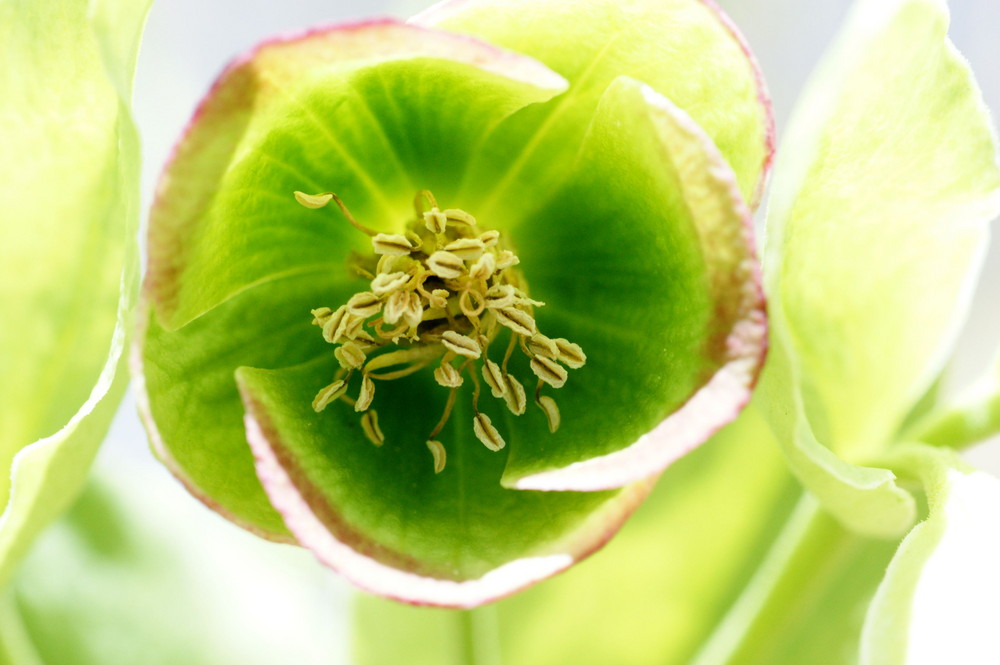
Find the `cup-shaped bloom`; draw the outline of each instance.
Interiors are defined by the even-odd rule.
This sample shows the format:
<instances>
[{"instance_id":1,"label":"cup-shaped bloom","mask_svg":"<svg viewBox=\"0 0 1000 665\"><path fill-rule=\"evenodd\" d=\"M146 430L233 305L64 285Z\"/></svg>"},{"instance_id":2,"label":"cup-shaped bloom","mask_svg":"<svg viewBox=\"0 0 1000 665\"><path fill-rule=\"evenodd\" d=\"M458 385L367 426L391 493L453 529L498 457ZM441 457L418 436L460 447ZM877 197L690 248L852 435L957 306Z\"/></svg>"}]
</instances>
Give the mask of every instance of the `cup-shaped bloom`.
<instances>
[{"instance_id":1,"label":"cup-shaped bloom","mask_svg":"<svg viewBox=\"0 0 1000 665\"><path fill-rule=\"evenodd\" d=\"M507 594L565 568L603 544L645 495L657 473L735 416L747 399L766 347L763 306L744 196L753 198L770 158L770 116L757 72L741 41L713 7L700 2L601 2L459 3L442 5L410 24L382 21L329 28L267 42L229 66L203 101L162 177L151 217L143 329L132 356L143 415L156 453L198 498L234 522L268 539L300 543L350 580L376 593L416 603L468 607ZM487 35L491 43L431 26Z\"/></svg>"}]
</instances>

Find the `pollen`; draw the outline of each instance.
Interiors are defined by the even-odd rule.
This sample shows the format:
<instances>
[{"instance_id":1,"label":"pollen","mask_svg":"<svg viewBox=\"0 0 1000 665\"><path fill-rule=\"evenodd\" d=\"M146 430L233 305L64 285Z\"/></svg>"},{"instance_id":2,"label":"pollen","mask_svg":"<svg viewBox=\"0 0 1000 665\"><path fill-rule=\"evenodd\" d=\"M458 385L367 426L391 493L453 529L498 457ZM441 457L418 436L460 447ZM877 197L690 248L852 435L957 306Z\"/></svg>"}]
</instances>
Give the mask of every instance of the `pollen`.
<instances>
[{"instance_id":1,"label":"pollen","mask_svg":"<svg viewBox=\"0 0 1000 665\"><path fill-rule=\"evenodd\" d=\"M318 414L338 399L352 406L361 417L361 431L374 446L382 446L385 440L373 405L376 382L398 379L426 370L447 395L442 415L425 440L435 475L444 471L446 463L445 443L439 440L468 377L472 385L472 433L489 451L500 451L507 443L488 415L480 411L481 384L515 416L525 415L527 403L526 387L508 369L514 351L523 352L536 379L534 399L544 418L550 433L558 430L562 417L554 399L541 390L565 386L570 370L582 367L587 359L581 347L564 338L551 338L541 333L534 311L545 304L531 298L516 254L499 231L481 228L474 215L456 208L440 209L432 193L420 191L414 201L415 215L400 232L381 232L360 224L337 195L294 192L295 201L306 208L319 211L333 201L350 224L370 238L372 255L354 257L354 271L368 282L340 306L311 309L312 324L320 327L324 341L333 344L338 367L330 383L319 390L311 405ZM361 375L356 399L348 396L354 375Z\"/></svg>"}]
</instances>

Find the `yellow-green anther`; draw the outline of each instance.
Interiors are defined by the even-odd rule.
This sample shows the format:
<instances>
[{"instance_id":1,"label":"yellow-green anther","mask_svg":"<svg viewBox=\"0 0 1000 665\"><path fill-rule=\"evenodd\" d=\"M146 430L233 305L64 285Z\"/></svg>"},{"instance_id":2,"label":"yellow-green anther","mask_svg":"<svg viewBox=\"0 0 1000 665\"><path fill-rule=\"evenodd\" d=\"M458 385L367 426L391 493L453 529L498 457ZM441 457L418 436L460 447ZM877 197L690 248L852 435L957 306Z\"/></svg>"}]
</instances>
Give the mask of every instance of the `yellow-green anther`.
<instances>
[{"instance_id":1,"label":"yellow-green anther","mask_svg":"<svg viewBox=\"0 0 1000 665\"><path fill-rule=\"evenodd\" d=\"M384 319L388 324L396 324L402 317L407 305L408 299L408 293L404 292L395 292L387 300L385 304Z\"/></svg>"},{"instance_id":2,"label":"yellow-green anther","mask_svg":"<svg viewBox=\"0 0 1000 665\"><path fill-rule=\"evenodd\" d=\"M303 206L310 209L319 209L325 207L333 198L333 193L327 193L312 195L299 191L295 191L294 196L297 202Z\"/></svg>"},{"instance_id":3,"label":"yellow-green anther","mask_svg":"<svg viewBox=\"0 0 1000 665\"><path fill-rule=\"evenodd\" d=\"M499 232L494 230L489 230L479 235L479 238L483 243L486 248L491 248L497 244L500 236Z\"/></svg>"},{"instance_id":4,"label":"yellow-green anther","mask_svg":"<svg viewBox=\"0 0 1000 665\"><path fill-rule=\"evenodd\" d=\"M527 340L527 347L533 354L542 356L553 359L558 359L559 351L555 341L540 333L537 333Z\"/></svg>"},{"instance_id":5,"label":"yellow-green anther","mask_svg":"<svg viewBox=\"0 0 1000 665\"><path fill-rule=\"evenodd\" d=\"M516 299L516 303L520 305L529 305L537 307L545 306L545 303L540 301L534 300L528 296L525 292L515 288L514 291Z\"/></svg>"},{"instance_id":6,"label":"yellow-green anther","mask_svg":"<svg viewBox=\"0 0 1000 665\"><path fill-rule=\"evenodd\" d=\"M479 358L481 354L481 350L477 342L471 338L451 330L443 332L441 337L441 341L446 348L457 354L474 359Z\"/></svg>"},{"instance_id":7,"label":"yellow-green anther","mask_svg":"<svg viewBox=\"0 0 1000 665\"><path fill-rule=\"evenodd\" d=\"M457 369L450 362L443 362L434 372L434 377L437 383L443 387L452 388L460 387L463 383L463 378Z\"/></svg>"},{"instance_id":8,"label":"yellow-green anther","mask_svg":"<svg viewBox=\"0 0 1000 665\"><path fill-rule=\"evenodd\" d=\"M365 319L379 312L382 308L382 303L379 298L373 292L367 291L358 293L351 297L347 303L347 309L350 314Z\"/></svg>"},{"instance_id":9,"label":"yellow-green anther","mask_svg":"<svg viewBox=\"0 0 1000 665\"><path fill-rule=\"evenodd\" d=\"M518 335L529 336L535 334L537 330L534 318L526 312L516 307L511 306L495 309L494 313L499 323L509 328Z\"/></svg>"},{"instance_id":10,"label":"yellow-green anther","mask_svg":"<svg viewBox=\"0 0 1000 665\"><path fill-rule=\"evenodd\" d=\"M446 289L435 289L430 293L429 302L430 307L444 310L447 306L447 300L450 294Z\"/></svg>"},{"instance_id":11,"label":"yellow-green anther","mask_svg":"<svg viewBox=\"0 0 1000 665\"><path fill-rule=\"evenodd\" d=\"M447 251L439 250L430 255L427 260L427 266L433 274L444 279L453 279L462 275L465 270L464 262L458 257Z\"/></svg>"},{"instance_id":12,"label":"yellow-green anther","mask_svg":"<svg viewBox=\"0 0 1000 665\"><path fill-rule=\"evenodd\" d=\"M423 213L423 217L426 228L432 233L437 234L441 234L445 232L447 224L447 215L435 207L430 210Z\"/></svg>"},{"instance_id":13,"label":"yellow-green anther","mask_svg":"<svg viewBox=\"0 0 1000 665\"><path fill-rule=\"evenodd\" d=\"M366 360L366 354L356 342L349 341L335 349L334 354L341 367L347 369L360 369Z\"/></svg>"},{"instance_id":14,"label":"yellow-green anther","mask_svg":"<svg viewBox=\"0 0 1000 665\"><path fill-rule=\"evenodd\" d=\"M362 378L362 382L360 392L358 398L355 403L355 412L361 412L366 411L371 404L374 396L375 389L374 382L366 372Z\"/></svg>"},{"instance_id":15,"label":"yellow-green anther","mask_svg":"<svg viewBox=\"0 0 1000 665\"><path fill-rule=\"evenodd\" d=\"M503 395L503 397L508 408L514 415L522 415L526 409L526 394L523 385L514 377L507 373L504 377L507 389Z\"/></svg>"},{"instance_id":16,"label":"yellow-green anther","mask_svg":"<svg viewBox=\"0 0 1000 665\"><path fill-rule=\"evenodd\" d=\"M476 221L475 217L461 209L447 209L443 211L448 220L472 226L476 226Z\"/></svg>"},{"instance_id":17,"label":"yellow-green anther","mask_svg":"<svg viewBox=\"0 0 1000 665\"><path fill-rule=\"evenodd\" d=\"M485 247L482 241L477 238L460 238L445 245L444 250L453 254L464 261L474 261L484 254Z\"/></svg>"},{"instance_id":18,"label":"yellow-green anther","mask_svg":"<svg viewBox=\"0 0 1000 665\"><path fill-rule=\"evenodd\" d=\"M347 391L347 382L343 380L338 380L326 386L319 391L312 402L312 408L318 413L324 410L326 406L340 397Z\"/></svg>"},{"instance_id":19,"label":"yellow-green anther","mask_svg":"<svg viewBox=\"0 0 1000 665\"><path fill-rule=\"evenodd\" d=\"M560 388L565 384L568 374L566 369L557 362L549 358L542 356L534 356L530 362L530 367L535 374L543 381L555 388Z\"/></svg>"},{"instance_id":20,"label":"yellow-green anther","mask_svg":"<svg viewBox=\"0 0 1000 665\"><path fill-rule=\"evenodd\" d=\"M345 318L346 325L343 335L343 339L350 340L361 340L372 342L375 341L370 334L364 330L363 326L365 321L365 317L356 316L349 314Z\"/></svg>"},{"instance_id":21,"label":"yellow-green anther","mask_svg":"<svg viewBox=\"0 0 1000 665\"><path fill-rule=\"evenodd\" d=\"M495 452L500 450L505 446L505 442L497 430L492 424L489 416L478 412L474 418L473 425L475 435L487 448Z\"/></svg>"},{"instance_id":22,"label":"yellow-green anther","mask_svg":"<svg viewBox=\"0 0 1000 665\"><path fill-rule=\"evenodd\" d=\"M564 338L557 338L553 340L559 351L558 359L569 367L575 369L582 367L585 363L587 358L581 347L577 344L571 342Z\"/></svg>"},{"instance_id":23,"label":"yellow-green anther","mask_svg":"<svg viewBox=\"0 0 1000 665\"><path fill-rule=\"evenodd\" d=\"M391 256L406 256L412 251L413 247L412 243L406 236L398 234L392 234L378 233L371 240L374 252L376 254Z\"/></svg>"},{"instance_id":24,"label":"yellow-green anther","mask_svg":"<svg viewBox=\"0 0 1000 665\"><path fill-rule=\"evenodd\" d=\"M469 271L470 277L475 280L487 280L493 275L496 269L496 261L495 256L491 253L485 253L473 264Z\"/></svg>"},{"instance_id":25,"label":"yellow-green anther","mask_svg":"<svg viewBox=\"0 0 1000 665\"><path fill-rule=\"evenodd\" d=\"M442 443L435 440L428 440L426 444L432 455L433 459L434 474L438 474L444 470L446 463L446 452Z\"/></svg>"},{"instance_id":26,"label":"yellow-green anther","mask_svg":"<svg viewBox=\"0 0 1000 665\"><path fill-rule=\"evenodd\" d=\"M514 253L509 250L501 250L497 258L497 269L501 271L520 263L519 258Z\"/></svg>"},{"instance_id":27,"label":"yellow-green anther","mask_svg":"<svg viewBox=\"0 0 1000 665\"><path fill-rule=\"evenodd\" d=\"M482 374L487 385L490 387L493 397L498 398L502 398L507 391L507 386L500 368L496 363L491 360L487 359L482 368Z\"/></svg>"},{"instance_id":28,"label":"yellow-green anther","mask_svg":"<svg viewBox=\"0 0 1000 665\"><path fill-rule=\"evenodd\" d=\"M378 423L378 416L376 410L368 410L361 418L362 429L367 438L375 445L381 447L384 442L384 435L381 430Z\"/></svg>"},{"instance_id":29,"label":"yellow-green anther","mask_svg":"<svg viewBox=\"0 0 1000 665\"><path fill-rule=\"evenodd\" d=\"M338 338L342 336L350 317L345 306L341 306L327 317L323 324L323 336L326 341L330 343L335 343Z\"/></svg>"},{"instance_id":30,"label":"yellow-green anther","mask_svg":"<svg viewBox=\"0 0 1000 665\"><path fill-rule=\"evenodd\" d=\"M409 282L410 276L405 272L395 272L378 274L371 282L371 288L373 293L380 298L397 291Z\"/></svg>"},{"instance_id":31,"label":"yellow-green anther","mask_svg":"<svg viewBox=\"0 0 1000 665\"><path fill-rule=\"evenodd\" d=\"M322 307L311 310L311 314L313 315L312 325L323 326L333 313L332 309L328 307Z\"/></svg>"},{"instance_id":32,"label":"yellow-green anther","mask_svg":"<svg viewBox=\"0 0 1000 665\"><path fill-rule=\"evenodd\" d=\"M516 301L516 293L514 287L508 284L493 285L488 289L485 295L485 306L491 309L496 309L513 306Z\"/></svg>"},{"instance_id":33,"label":"yellow-green anther","mask_svg":"<svg viewBox=\"0 0 1000 665\"><path fill-rule=\"evenodd\" d=\"M554 399L549 396L542 396L538 398L537 403L544 413L547 419L550 433L555 433L559 428L561 421L561 415L558 407Z\"/></svg>"}]
</instances>

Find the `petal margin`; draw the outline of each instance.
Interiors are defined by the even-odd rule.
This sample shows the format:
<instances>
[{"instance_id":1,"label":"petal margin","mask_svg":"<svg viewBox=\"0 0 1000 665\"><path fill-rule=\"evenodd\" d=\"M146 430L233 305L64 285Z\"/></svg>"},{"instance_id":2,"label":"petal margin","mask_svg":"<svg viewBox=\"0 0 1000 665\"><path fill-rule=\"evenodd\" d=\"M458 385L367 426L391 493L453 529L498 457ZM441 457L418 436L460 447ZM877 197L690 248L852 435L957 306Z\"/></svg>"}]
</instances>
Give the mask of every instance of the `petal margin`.
<instances>
[{"instance_id":1,"label":"petal margin","mask_svg":"<svg viewBox=\"0 0 1000 665\"><path fill-rule=\"evenodd\" d=\"M693 352L697 366L691 366L691 359L669 360L670 350L661 352L663 365L647 364L645 372L677 371L676 383L689 386L685 395L640 432L646 432L624 448L553 465L553 452L513 445L503 485L519 489L588 491L619 487L658 472L701 443L736 416L749 399L765 357L767 345L766 311L753 241L751 213L741 198L733 173L709 137L685 112L643 83L622 76L608 89L595 116L574 177L583 192L594 188L585 184L611 175L619 160L654 183L661 194L653 205L663 206L672 225L689 226L700 256L705 303L699 341ZM634 416L621 413L614 420L624 424ZM628 236L618 239L627 252ZM616 196L611 192L598 194L604 198ZM593 406L606 413L602 404ZM648 345L660 343L650 338Z\"/></svg>"},{"instance_id":2,"label":"petal margin","mask_svg":"<svg viewBox=\"0 0 1000 665\"><path fill-rule=\"evenodd\" d=\"M305 457L323 455L341 468L327 481L341 484L332 491L343 497L353 488L343 486L343 472L352 473L352 457L359 454L346 448L290 448L288 444L298 435L288 429L295 420L294 412L281 413L286 404L276 405L273 395L281 393L282 385L297 385L302 377L241 367L237 375L246 410L245 423L258 474L270 498L299 543L313 551L318 559L358 586L372 592L411 604L466 608L496 600L557 573L602 547L652 489L653 478L638 482L583 510L577 519L539 531L545 535L525 551L494 561L477 561L473 569L461 570L462 554L448 549L438 562L385 542L385 522L394 530L427 526L402 523L406 516L395 515L388 521L383 512L378 525L365 522L357 504L343 507L329 497L330 490L317 481L317 457L311 457L308 473L301 467ZM493 520L487 515L462 517L458 527L464 532L452 535L453 545L468 551L480 546L480 554L503 544L480 542L485 538L510 535L489 527ZM368 450L374 448L358 434L347 441L334 441L313 433L330 445L356 445ZM382 492L408 494L411 480L398 478L391 491L386 487ZM570 499L566 495L540 494L535 502L564 502ZM539 505L536 520L550 521L555 513ZM478 493L483 487L468 487L454 500L469 501L467 492ZM515 502L528 497L528 493L514 492L508 496ZM588 492L579 498L590 505L597 496ZM414 488L409 502L420 502L423 496ZM470 512L488 510L486 503L471 506ZM390 449L388 443L375 452L400 454ZM507 493L493 483L489 491ZM468 526L466 519L482 524ZM526 532L538 525L525 525ZM392 528L393 519L401 525Z\"/></svg>"},{"instance_id":3,"label":"petal margin","mask_svg":"<svg viewBox=\"0 0 1000 665\"><path fill-rule=\"evenodd\" d=\"M396 145L398 126L411 124L459 134L468 126L480 133L523 105L546 100L566 88L565 80L536 61L466 37L385 20L318 29L265 43L227 67L198 109L162 175L150 219L149 266L145 288L166 328L176 329L241 290L270 279L335 264L347 245L345 224L331 230L325 215L310 215L290 198L293 190L336 188L357 216L398 225L405 217L414 193L428 184L413 183L415 166L405 153L423 146ZM393 88L392 93L438 95L397 116L388 117L397 98L367 102L378 88L380 71L388 68L421 84ZM417 155L418 167L461 163L463 155ZM485 108L461 115L467 104L448 103L474 91ZM446 144L456 150L469 150L476 136L462 136ZM427 136L423 145L435 146L434 136ZM429 68L432 74L421 79L417 74ZM415 124L415 116L429 121Z\"/></svg>"}]
</instances>

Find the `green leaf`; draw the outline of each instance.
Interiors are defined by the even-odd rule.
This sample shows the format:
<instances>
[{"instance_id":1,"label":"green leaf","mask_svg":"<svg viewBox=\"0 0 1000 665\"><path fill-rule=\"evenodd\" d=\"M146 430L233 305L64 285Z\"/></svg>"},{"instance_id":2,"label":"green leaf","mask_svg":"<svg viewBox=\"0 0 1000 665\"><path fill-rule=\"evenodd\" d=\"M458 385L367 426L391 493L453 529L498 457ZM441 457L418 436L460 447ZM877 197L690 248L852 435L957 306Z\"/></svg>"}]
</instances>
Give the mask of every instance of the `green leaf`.
<instances>
[{"instance_id":1,"label":"green leaf","mask_svg":"<svg viewBox=\"0 0 1000 665\"><path fill-rule=\"evenodd\" d=\"M472 435L469 387L462 388L451 420L441 436L450 443L447 470L435 475L424 442L439 416L447 395L424 373L378 385L379 400L394 405L390 416L379 419L386 443L378 448L365 438L353 409L330 408L317 415L310 406L317 387L328 383L337 365L332 357L326 356L292 369L268 370L240 368L236 374L247 412L247 434L264 487L295 537L324 562L358 585L379 594L412 602L468 607L504 595L564 568L602 544L649 490L649 482L610 492L533 492L502 489L500 482L506 455L488 450Z\"/></svg>"},{"instance_id":2,"label":"green leaf","mask_svg":"<svg viewBox=\"0 0 1000 665\"><path fill-rule=\"evenodd\" d=\"M743 198L756 202L773 150L773 130L768 96L745 42L714 5L694 0L600 0L583 3L575 0L459 0L439 3L410 21L470 34L489 42L539 59L571 82L570 91L548 103L525 109L501 124L478 151L463 181L465 191L483 194L480 214L494 216L503 211L529 211L545 202L551 184L559 181L564 158L570 158L605 90L620 75L643 81L691 115L716 144L736 174ZM488 177L499 170L505 174L498 181Z\"/></svg>"},{"instance_id":3,"label":"green leaf","mask_svg":"<svg viewBox=\"0 0 1000 665\"><path fill-rule=\"evenodd\" d=\"M0 522L0 582L6 579L33 536L68 505L79 489L126 384L119 371L136 287L138 263L134 237L137 223L139 154L136 132L129 113L132 70L149 0L111 0L89 3L79 0L8 1L0 4L0 53L6 64L0 74L0 208L5 214L0 229L0 287L5 323L0 329L0 504L5 506Z\"/></svg>"},{"instance_id":4,"label":"green leaf","mask_svg":"<svg viewBox=\"0 0 1000 665\"><path fill-rule=\"evenodd\" d=\"M325 270L341 275L350 249L365 249L367 239L346 223L332 205L320 215L296 203L294 190L313 194L335 189L358 220L381 231L395 232L411 214L414 193L429 188L455 208L464 202L454 199L455 177L482 135L519 107L548 99L565 88L566 81L537 62L470 40L388 21L319 31L269 42L230 66L205 98L166 171L151 215L146 289L166 330L175 330L248 287L284 276Z\"/></svg>"},{"instance_id":5,"label":"green leaf","mask_svg":"<svg viewBox=\"0 0 1000 665\"><path fill-rule=\"evenodd\" d=\"M474 609L471 619L449 610L413 608L366 596L356 598L354 651L358 665L404 662L465 665L470 650L489 664L488 654L499 653L503 662L524 665L605 665L610 662L622 665L685 665L716 626L766 555L769 545L793 510L801 491L790 475L765 423L756 413L746 412L709 442L667 469L653 493L619 533L602 551L564 574L489 607ZM422 650L412 655L411 635L421 635Z\"/></svg>"},{"instance_id":6,"label":"green leaf","mask_svg":"<svg viewBox=\"0 0 1000 665\"><path fill-rule=\"evenodd\" d=\"M994 629L1000 614L1000 578L996 565L1000 552L1000 531L996 518L1000 508L1000 481L984 472L975 471L949 451L914 445L893 455L896 467L923 482L930 515L907 536L893 559L866 616L861 655L861 665L915 665L919 663L991 663L1000 657Z\"/></svg>"},{"instance_id":7,"label":"green leaf","mask_svg":"<svg viewBox=\"0 0 1000 665\"><path fill-rule=\"evenodd\" d=\"M989 117L967 65L945 36L949 19L943 2L930 0L862 1L801 101L784 144L790 147L777 167L768 223L769 238L765 264L777 340L788 349L809 422L818 440L849 461L864 461L890 442L907 413L938 375L964 318L987 235L986 223L1000 211L1000 175Z\"/></svg>"}]
</instances>

